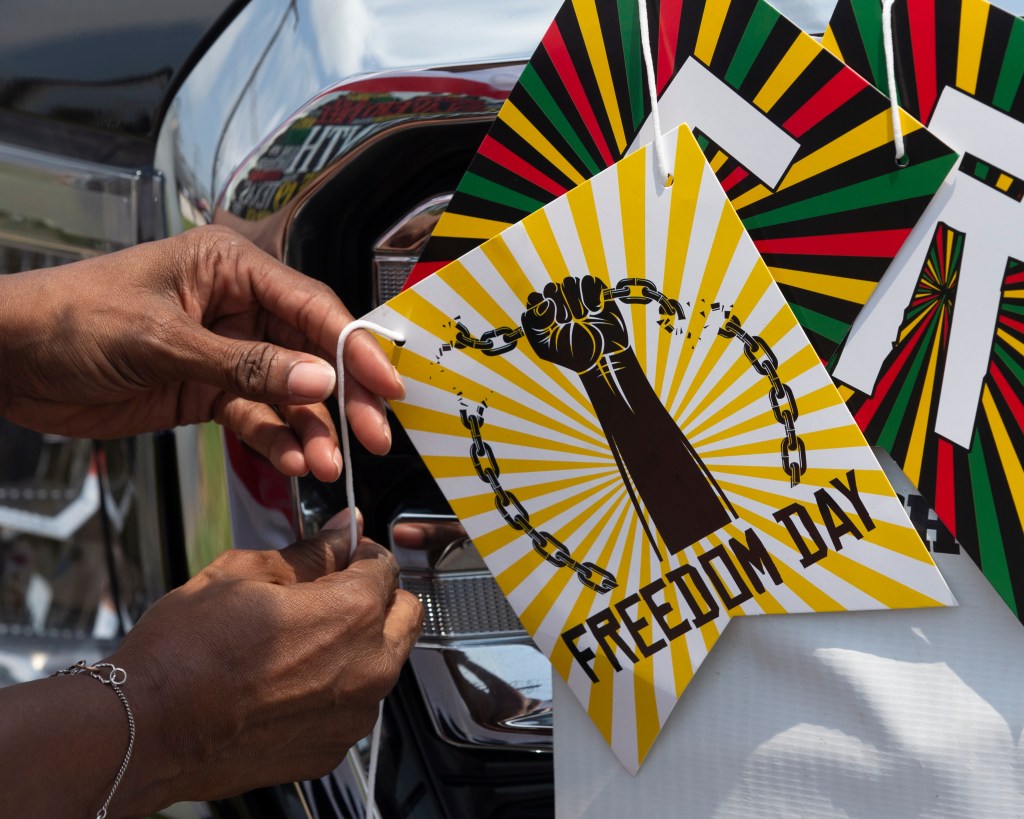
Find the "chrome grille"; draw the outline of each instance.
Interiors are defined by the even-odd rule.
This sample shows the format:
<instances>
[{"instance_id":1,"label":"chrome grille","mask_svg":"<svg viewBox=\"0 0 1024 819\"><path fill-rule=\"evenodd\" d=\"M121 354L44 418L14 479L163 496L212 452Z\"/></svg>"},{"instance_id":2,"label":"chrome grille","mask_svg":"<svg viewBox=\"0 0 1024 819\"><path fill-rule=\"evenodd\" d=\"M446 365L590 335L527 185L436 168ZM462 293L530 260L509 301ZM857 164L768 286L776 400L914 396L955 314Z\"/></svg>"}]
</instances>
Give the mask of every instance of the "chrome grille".
<instances>
[{"instance_id":1,"label":"chrome grille","mask_svg":"<svg viewBox=\"0 0 1024 819\"><path fill-rule=\"evenodd\" d=\"M74 261L80 257L74 254L54 252L46 250L28 249L6 244L0 244L0 274L14 273L43 268L56 266Z\"/></svg>"},{"instance_id":2,"label":"chrome grille","mask_svg":"<svg viewBox=\"0 0 1024 819\"><path fill-rule=\"evenodd\" d=\"M491 575L445 575L430 577L402 573L401 586L419 598L423 605L425 622L421 640L478 637L501 635L525 634L523 627Z\"/></svg>"}]
</instances>

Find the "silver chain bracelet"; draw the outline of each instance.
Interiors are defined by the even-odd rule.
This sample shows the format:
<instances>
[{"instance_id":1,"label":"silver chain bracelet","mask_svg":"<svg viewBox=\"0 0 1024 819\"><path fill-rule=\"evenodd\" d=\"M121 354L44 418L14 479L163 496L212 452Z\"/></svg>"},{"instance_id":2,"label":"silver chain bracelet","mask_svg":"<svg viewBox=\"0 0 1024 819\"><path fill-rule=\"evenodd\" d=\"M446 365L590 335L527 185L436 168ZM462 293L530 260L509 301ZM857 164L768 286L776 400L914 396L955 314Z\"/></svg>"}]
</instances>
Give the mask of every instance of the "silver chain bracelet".
<instances>
[{"instance_id":1,"label":"silver chain bracelet","mask_svg":"<svg viewBox=\"0 0 1024 819\"><path fill-rule=\"evenodd\" d=\"M103 804L96 815L96 819L106 819L110 803L122 781L130 761L136 736L135 718L121 687L127 680L127 672L111 663L104 662L88 665L83 659L68 668L54 672L51 676L87 674L105 685L110 686L121 702L126 712L129 730L129 741L125 755L112 787ZM104 678L102 669L108 669Z\"/></svg>"}]
</instances>

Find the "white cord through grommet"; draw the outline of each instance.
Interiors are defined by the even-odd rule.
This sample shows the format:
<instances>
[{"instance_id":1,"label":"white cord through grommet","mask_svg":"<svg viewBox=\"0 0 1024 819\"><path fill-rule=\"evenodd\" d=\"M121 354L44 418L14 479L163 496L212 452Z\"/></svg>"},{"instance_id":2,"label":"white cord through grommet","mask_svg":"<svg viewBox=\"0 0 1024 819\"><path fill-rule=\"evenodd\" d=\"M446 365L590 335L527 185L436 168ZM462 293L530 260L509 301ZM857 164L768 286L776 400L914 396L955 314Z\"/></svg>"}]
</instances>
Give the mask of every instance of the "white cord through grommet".
<instances>
[{"instance_id":1,"label":"white cord through grommet","mask_svg":"<svg viewBox=\"0 0 1024 819\"><path fill-rule=\"evenodd\" d=\"M890 101L896 164L901 167L905 167L909 161L906 155L904 137L900 115L895 73L894 41L892 25L892 9L894 0L882 0L882 23L883 43L887 76L888 93Z\"/></svg>"},{"instance_id":2,"label":"white cord through grommet","mask_svg":"<svg viewBox=\"0 0 1024 819\"><path fill-rule=\"evenodd\" d=\"M642 53L651 106L651 115L654 134L653 144L655 159L659 174L665 187L670 187L673 183L673 176L666 155L661 127L657 87L648 22L649 18L647 0L638 0L639 16L639 27Z\"/></svg>"},{"instance_id":3,"label":"white cord through grommet","mask_svg":"<svg viewBox=\"0 0 1024 819\"><path fill-rule=\"evenodd\" d=\"M337 386L337 395L339 411L339 433L342 445L346 500L350 515L350 554L356 547L358 539L358 528L355 503L349 427L345 410L345 373L343 355L346 342L354 330L365 329L399 344L403 344L405 340L404 335L369 321L357 320L348 324L339 335L336 354ZM367 785L364 807L364 817L372 816L375 804L375 789L383 713L383 699L379 707L378 717L371 734L370 755L367 774Z\"/></svg>"}]
</instances>

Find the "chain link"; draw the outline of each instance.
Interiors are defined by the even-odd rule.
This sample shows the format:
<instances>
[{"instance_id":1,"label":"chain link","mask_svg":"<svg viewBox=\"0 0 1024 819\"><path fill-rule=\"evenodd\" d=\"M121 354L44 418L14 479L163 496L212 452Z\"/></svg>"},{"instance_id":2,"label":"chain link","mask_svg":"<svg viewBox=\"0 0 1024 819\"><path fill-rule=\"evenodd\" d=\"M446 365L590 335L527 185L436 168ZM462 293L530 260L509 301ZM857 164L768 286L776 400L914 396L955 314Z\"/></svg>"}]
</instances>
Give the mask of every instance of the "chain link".
<instances>
[{"instance_id":1,"label":"chain link","mask_svg":"<svg viewBox=\"0 0 1024 819\"><path fill-rule=\"evenodd\" d=\"M626 278L619 281L615 287L603 289L602 294L605 299L617 300L627 304L648 304L657 302L659 306L658 324L668 333L673 333L677 322L686 318L681 303L661 292L651 280L643 278ZM455 322L456 336L452 346L456 349L471 349L479 351L488 356L499 356L514 350L519 339L524 338L525 332L522 327L513 328L504 326L488 330L478 337L474 336L467 326L461 322Z\"/></svg>"},{"instance_id":2,"label":"chain link","mask_svg":"<svg viewBox=\"0 0 1024 819\"><path fill-rule=\"evenodd\" d=\"M529 537L535 550L548 562L559 568L569 568L573 570L582 584L603 595L618 585L614 575L593 563L576 561L572 556L568 547L550 533L537 530L531 523L529 513L514 493L504 488L500 482L500 468L489 445L483 440L481 429L483 425L483 406L479 406L473 414L464 408L460 410L461 421L472 437L470 455L476 471L481 480L489 485L494 495L495 507L505 521L513 530L523 532Z\"/></svg>"},{"instance_id":3,"label":"chain link","mask_svg":"<svg viewBox=\"0 0 1024 819\"><path fill-rule=\"evenodd\" d=\"M740 319L731 314L717 332L725 338L737 338L744 346L744 354L755 371L769 380L770 387L768 397L775 419L783 426L785 435L781 443L782 468L790 477L791 487L796 486L807 469L805 443L797 436L795 423L799 416L798 406L791 387L783 382L778 372L778 359L768 344L759 336L752 336L743 329Z\"/></svg>"},{"instance_id":4,"label":"chain link","mask_svg":"<svg viewBox=\"0 0 1024 819\"><path fill-rule=\"evenodd\" d=\"M759 336L751 335L744 330L740 320L731 314L718 330L720 336L738 339L744 346L744 353L754 371L768 379L770 387L768 397L774 417L784 430L780 451L783 470L789 475L791 487L798 485L807 468L805 444L796 433L796 422L799 416L798 406L791 387L782 380L778 372L779 361L770 346ZM619 281L616 286L603 291L604 298L617 300L627 304L649 304L656 301L659 306L659 325L668 332L674 332L676 321L686 318L679 302L664 295L651 280L643 278L627 278ZM523 532L513 521L528 518L518 501L504 493L498 481L500 473L490 448L480 440L478 435L474 437L473 462L479 477L490 485L500 501L497 508L509 525ZM498 356L515 349L518 341L525 333L522 327L512 328L505 326L486 331L477 338L460 321L456 326L456 336L453 346L457 349L465 348L477 350L488 356ZM538 550L550 560L546 548ZM481 458L486 458L487 464L482 463Z\"/></svg>"}]
</instances>

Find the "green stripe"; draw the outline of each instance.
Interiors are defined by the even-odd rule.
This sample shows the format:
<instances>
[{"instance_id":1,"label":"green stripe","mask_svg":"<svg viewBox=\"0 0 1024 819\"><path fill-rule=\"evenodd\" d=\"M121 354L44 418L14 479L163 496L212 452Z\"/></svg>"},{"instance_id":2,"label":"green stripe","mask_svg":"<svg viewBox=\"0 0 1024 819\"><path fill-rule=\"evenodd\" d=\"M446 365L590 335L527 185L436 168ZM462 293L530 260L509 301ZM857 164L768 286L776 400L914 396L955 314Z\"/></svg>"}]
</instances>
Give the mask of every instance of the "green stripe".
<instances>
[{"instance_id":1,"label":"green stripe","mask_svg":"<svg viewBox=\"0 0 1024 819\"><path fill-rule=\"evenodd\" d=\"M893 171L884 175L755 215L748 217L742 221L748 231L833 214L853 211L874 206L921 197L932 198L957 157L952 153L941 157Z\"/></svg>"},{"instance_id":2,"label":"green stripe","mask_svg":"<svg viewBox=\"0 0 1024 819\"><path fill-rule=\"evenodd\" d=\"M876 444L891 452L895 442L900 435L900 428L906 416L906 411L911 405L911 398L914 393L919 392L918 377L935 335L935 321L930 324L926 334L914 356L911 367L894 402L893 411L889 414ZM897 409L905 410L902 414L897 413Z\"/></svg>"},{"instance_id":3,"label":"green stripe","mask_svg":"<svg viewBox=\"0 0 1024 819\"><path fill-rule=\"evenodd\" d=\"M1011 304L1006 304L1001 307L1001 310L1004 312L1012 313L1016 315L1024 315L1024 306L1017 305Z\"/></svg>"},{"instance_id":4,"label":"green stripe","mask_svg":"<svg viewBox=\"0 0 1024 819\"><path fill-rule=\"evenodd\" d=\"M812 332L836 344L842 341L848 333L850 325L842 321L797 304L791 302L790 307L799 322L808 332Z\"/></svg>"},{"instance_id":5,"label":"green stripe","mask_svg":"<svg viewBox=\"0 0 1024 819\"><path fill-rule=\"evenodd\" d=\"M600 169L567 119L565 115L548 90L532 65L528 64L521 75L520 83L529 95L540 108L592 175L596 175Z\"/></svg>"},{"instance_id":6,"label":"green stripe","mask_svg":"<svg viewBox=\"0 0 1024 819\"><path fill-rule=\"evenodd\" d=\"M999 359L1012 373L1016 381L1020 384L1024 384L1024 369L1017 358L1007 349L1005 344L1001 343L997 337L994 347L994 352Z\"/></svg>"},{"instance_id":7,"label":"green stripe","mask_svg":"<svg viewBox=\"0 0 1024 819\"><path fill-rule=\"evenodd\" d=\"M707 151L710 144L710 140L705 136L701 133L696 140L698 145L702 153Z\"/></svg>"},{"instance_id":8,"label":"green stripe","mask_svg":"<svg viewBox=\"0 0 1024 819\"><path fill-rule=\"evenodd\" d=\"M993 98L993 105L1006 112L1010 111L1018 92L1024 73L1024 21L1015 20L1012 26L1010 37L1004 54L995 92Z\"/></svg>"},{"instance_id":9,"label":"green stripe","mask_svg":"<svg viewBox=\"0 0 1024 819\"><path fill-rule=\"evenodd\" d=\"M975 178L981 181L985 181L989 173L990 169L987 164L979 160L976 164L973 175Z\"/></svg>"},{"instance_id":10,"label":"green stripe","mask_svg":"<svg viewBox=\"0 0 1024 819\"><path fill-rule=\"evenodd\" d=\"M755 7L725 75L725 81L735 89L739 90L756 58L760 53L780 16L779 12L767 3L758 3Z\"/></svg>"},{"instance_id":11,"label":"green stripe","mask_svg":"<svg viewBox=\"0 0 1024 819\"><path fill-rule=\"evenodd\" d=\"M618 10L624 62L633 126L638 131L644 117L644 70L640 46L639 15L638 4L633 0L618 0Z\"/></svg>"},{"instance_id":12,"label":"green stripe","mask_svg":"<svg viewBox=\"0 0 1024 819\"><path fill-rule=\"evenodd\" d=\"M459 191L500 205L516 208L524 213L531 213L543 207L544 203L471 172L466 172L459 186Z\"/></svg>"},{"instance_id":13,"label":"green stripe","mask_svg":"<svg viewBox=\"0 0 1024 819\"><path fill-rule=\"evenodd\" d=\"M976 429L969 453L970 476L976 516L981 567L986 577L1014 613L1018 613L997 513L988 474L989 467L986 463L978 431Z\"/></svg>"},{"instance_id":14,"label":"green stripe","mask_svg":"<svg viewBox=\"0 0 1024 819\"><path fill-rule=\"evenodd\" d=\"M852 8L861 39L872 74L872 83L886 94L887 80L882 33L881 4L876 0L852 0Z\"/></svg>"}]
</instances>

